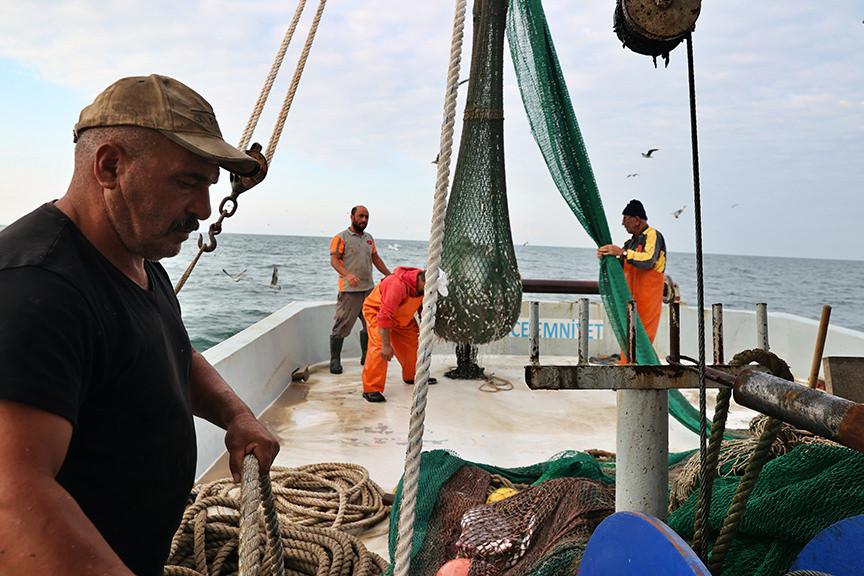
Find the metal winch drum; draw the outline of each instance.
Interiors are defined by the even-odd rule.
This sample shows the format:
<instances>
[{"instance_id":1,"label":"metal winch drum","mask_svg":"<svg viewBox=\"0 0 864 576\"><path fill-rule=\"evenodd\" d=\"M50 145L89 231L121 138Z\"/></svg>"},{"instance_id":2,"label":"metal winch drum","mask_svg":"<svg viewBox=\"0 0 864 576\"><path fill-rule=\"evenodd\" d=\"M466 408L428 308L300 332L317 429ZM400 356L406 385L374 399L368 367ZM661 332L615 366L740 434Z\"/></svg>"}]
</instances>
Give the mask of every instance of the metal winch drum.
<instances>
[{"instance_id":1,"label":"metal winch drum","mask_svg":"<svg viewBox=\"0 0 864 576\"><path fill-rule=\"evenodd\" d=\"M656 58L661 55L668 66L669 53L693 30L701 9L701 0L617 0L615 12L613 29L624 46L637 53L653 57L656 67Z\"/></svg>"}]
</instances>

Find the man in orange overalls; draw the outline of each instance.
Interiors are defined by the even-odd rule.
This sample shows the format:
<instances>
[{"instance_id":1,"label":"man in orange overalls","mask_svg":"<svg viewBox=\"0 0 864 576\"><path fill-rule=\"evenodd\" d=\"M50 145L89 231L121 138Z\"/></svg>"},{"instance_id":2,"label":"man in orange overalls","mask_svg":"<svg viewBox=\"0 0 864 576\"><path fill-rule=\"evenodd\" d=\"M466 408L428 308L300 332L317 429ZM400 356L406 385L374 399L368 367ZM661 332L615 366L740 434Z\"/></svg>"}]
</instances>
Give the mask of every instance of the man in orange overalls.
<instances>
[{"instance_id":1,"label":"man in orange overalls","mask_svg":"<svg viewBox=\"0 0 864 576\"><path fill-rule=\"evenodd\" d=\"M395 355L402 367L402 379L407 384L414 384L418 345L419 329L415 317L422 305L425 282L425 271L419 268L397 267L390 276L385 277L372 291L364 302L362 311L368 327L369 347L362 375L364 399L370 402L386 402L383 394L389 361ZM436 383L430 377L429 384Z\"/></svg>"},{"instance_id":2,"label":"man in orange overalls","mask_svg":"<svg viewBox=\"0 0 864 576\"><path fill-rule=\"evenodd\" d=\"M621 247L610 244L600 247L597 251L598 258L605 256L615 256L621 259L626 280L631 293L636 303L636 308L649 339L653 343L658 329L661 314L666 262L666 249L664 237L653 228L648 225L646 212L641 202L634 199L629 202L623 211L622 225L633 236Z\"/></svg>"}]
</instances>

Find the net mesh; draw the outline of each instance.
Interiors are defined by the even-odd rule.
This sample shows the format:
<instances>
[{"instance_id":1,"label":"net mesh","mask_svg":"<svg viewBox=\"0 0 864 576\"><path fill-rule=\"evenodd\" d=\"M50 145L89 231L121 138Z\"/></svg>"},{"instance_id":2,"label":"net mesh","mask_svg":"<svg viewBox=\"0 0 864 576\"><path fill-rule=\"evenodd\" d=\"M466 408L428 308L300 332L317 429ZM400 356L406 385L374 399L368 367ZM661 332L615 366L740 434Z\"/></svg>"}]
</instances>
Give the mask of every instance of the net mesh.
<instances>
[{"instance_id":1,"label":"net mesh","mask_svg":"<svg viewBox=\"0 0 864 576\"><path fill-rule=\"evenodd\" d=\"M834 523L847 517L864 513L864 454L836 445L804 443L766 464L750 496L740 528L727 554L724 569L716 576L773 576L783 573L791 564L803 546L819 532ZM711 513L709 519L709 540L716 538L741 478L721 467L721 476L714 479ZM667 524L688 541L693 537L694 517L698 502L698 491L694 491L669 517ZM736 460L730 460L725 467L732 467Z\"/></svg>"},{"instance_id":2,"label":"net mesh","mask_svg":"<svg viewBox=\"0 0 864 576\"><path fill-rule=\"evenodd\" d=\"M433 576L441 566L458 555L473 559L469 575L560 576L575 574L590 536L597 524L614 510L614 454L565 452L548 461L527 467L508 469L466 461L449 452L438 450L422 453L411 567L412 576ZM725 568L717 576L775 576L787 569L805 544L825 528L842 519L864 513L864 455L832 443L815 443L815 439L795 432L776 458L765 465L748 503L741 527L728 551ZM713 487L713 503L709 523L709 540L716 538L744 470L737 458L727 458ZM692 539L698 490L686 495L668 519L669 526L688 541ZM687 470L689 452L669 454L669 482L694 485L685 478L675 479ZM400 483L391 516L389 552L393 558L398 530L398 510L402 500ZM503 486L518 489L517 495L487 505L489 494ZM724 450L736 452L745 439L724 443Z\"/></svg>"},{"instance_id":3,"label":"net mesh","mask_svg":"<svg viewBox=\"0 0 864 576\"><path fill-rule=\"evenodd\" d=\"M585 453L565 452L546 462L526 467L509 469L468 462L446 451L436 450L422 453L411 567L412 576L433 576L444 563L458 555L472 559L471 575L525 575L552 576L573 574L593 528L614 510L614 492L611 479L591 456ZM400 484L391 516L390 537L391 558L395 550L401 491ZM489 493L502 486L515 487L520 490L515 496L486 505Z\"/></svg>"},{"instance_id":4,"label":"net mesh","mask_svg":"<svg viewBox=\"0 0 864 576\"><path fill-rule=\"evenodd\" d=\"M449 295L439 299L435 325L436 334L452 342L482 344L497 340L507 335L518 317L521 304L521 284L511 235L506 194L503 137L503 50L507 0L476 0L474 7L474 39L468 92L459 152L446 214L441 267L448 276Z\"/></svg>"},{"instance_id":5,"label":"net mesh","mask_svg":"<svg viewBox=\"0 0 864 576\"><path fill-rule=\"evenodd\" d=\"M507 21L507 36L521 94L532 132L558 190L587 233L598 246L610 244L612 240L599 192L587 152L569 96L540 0L511 0ZM600 261L599 287L603 303L619 345L625 348L626 304L632 298L619 260L607 256ZM678 390L669 390L669 411L679 422L692 431L699 430L699 413ZM660 363L642 324L637 322L637 362L644 365Z\"/></svg>"}]
</instances>

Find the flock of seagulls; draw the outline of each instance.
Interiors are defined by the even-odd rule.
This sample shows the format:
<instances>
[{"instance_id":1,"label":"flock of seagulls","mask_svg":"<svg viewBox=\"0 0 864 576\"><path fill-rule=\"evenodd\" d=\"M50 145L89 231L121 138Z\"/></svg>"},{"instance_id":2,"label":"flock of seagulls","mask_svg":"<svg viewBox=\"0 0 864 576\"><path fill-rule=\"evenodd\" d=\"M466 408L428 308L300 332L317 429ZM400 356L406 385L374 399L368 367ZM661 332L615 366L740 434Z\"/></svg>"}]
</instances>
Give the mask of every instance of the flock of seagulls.
<instances>
[{"instance_id":1,"label":"flock of seagulls","mask_svg":"<svg viewBox=\"0 0 864 576\"><path fill-rule=\"evenodd\" d=\"M659 148L651 148L644 152L641 152L641 156L646 159L651 159L655 158L654 153L659 151ZM686 203L685 205L678 209L677 209L670 213L673 218L678 220L687 207ZM640 173L635 172L626 174L627 179L638 177ZM741 205L740 203L734 203L729 207L733 209Z\"/></svg>"}]
</instances>

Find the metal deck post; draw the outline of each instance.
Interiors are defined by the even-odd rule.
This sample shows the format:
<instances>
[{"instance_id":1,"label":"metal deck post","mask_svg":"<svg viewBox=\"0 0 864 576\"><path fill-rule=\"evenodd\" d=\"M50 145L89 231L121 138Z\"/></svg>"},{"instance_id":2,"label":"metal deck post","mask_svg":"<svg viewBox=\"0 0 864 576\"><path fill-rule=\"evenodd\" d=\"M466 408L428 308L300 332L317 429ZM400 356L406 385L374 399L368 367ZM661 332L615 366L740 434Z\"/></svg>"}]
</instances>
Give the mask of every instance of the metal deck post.
<instances>
[{"instance_id":1,"label":"metal deck post","mask_svg":"<svg viewBox=\"0 0 864 576\"><path fill-rule=\"evenodd\" d=\"M587 365L589 361L589 302L588 298L579 298L579 328L580 326L579 337L578 362L581 365Z\"/></svg>"},{"instance_id":2,"label":"metal deck post","mask_svg":"<svg viewBox=\"0 0 864 576\"><path fill-rule=\"evenodd\" d=\"M529 333L530 361L532 365L539 365L539 301L529 301Z\"/></svg>"},{"instance_id":3,"label":"metal deck post","mask_svg":"<svg viewBox=\"0 0 864 576\"><path fill-rule=\"evenodd\" d=\"M616 480L616 511L635 511L650 514L661 519L666 519L668 504L668 392L664 390L617 390ZM635 304L631 301L628 305L628 321L627 354L629 362L636 363L635 326L638 321Z\"/></svg>"},{"instance_id":4,"label":"metal deck post","mask_svg":"<svg viewBox=\"0 0 864 576\"><path fill-rule=\"evenodd\" d=\"M766 351L769 351L768 331L768 320L767 303L758 303L756 306L756 319L757 341L757 348L760 348Z\"/></svg>"}]
</instances>

